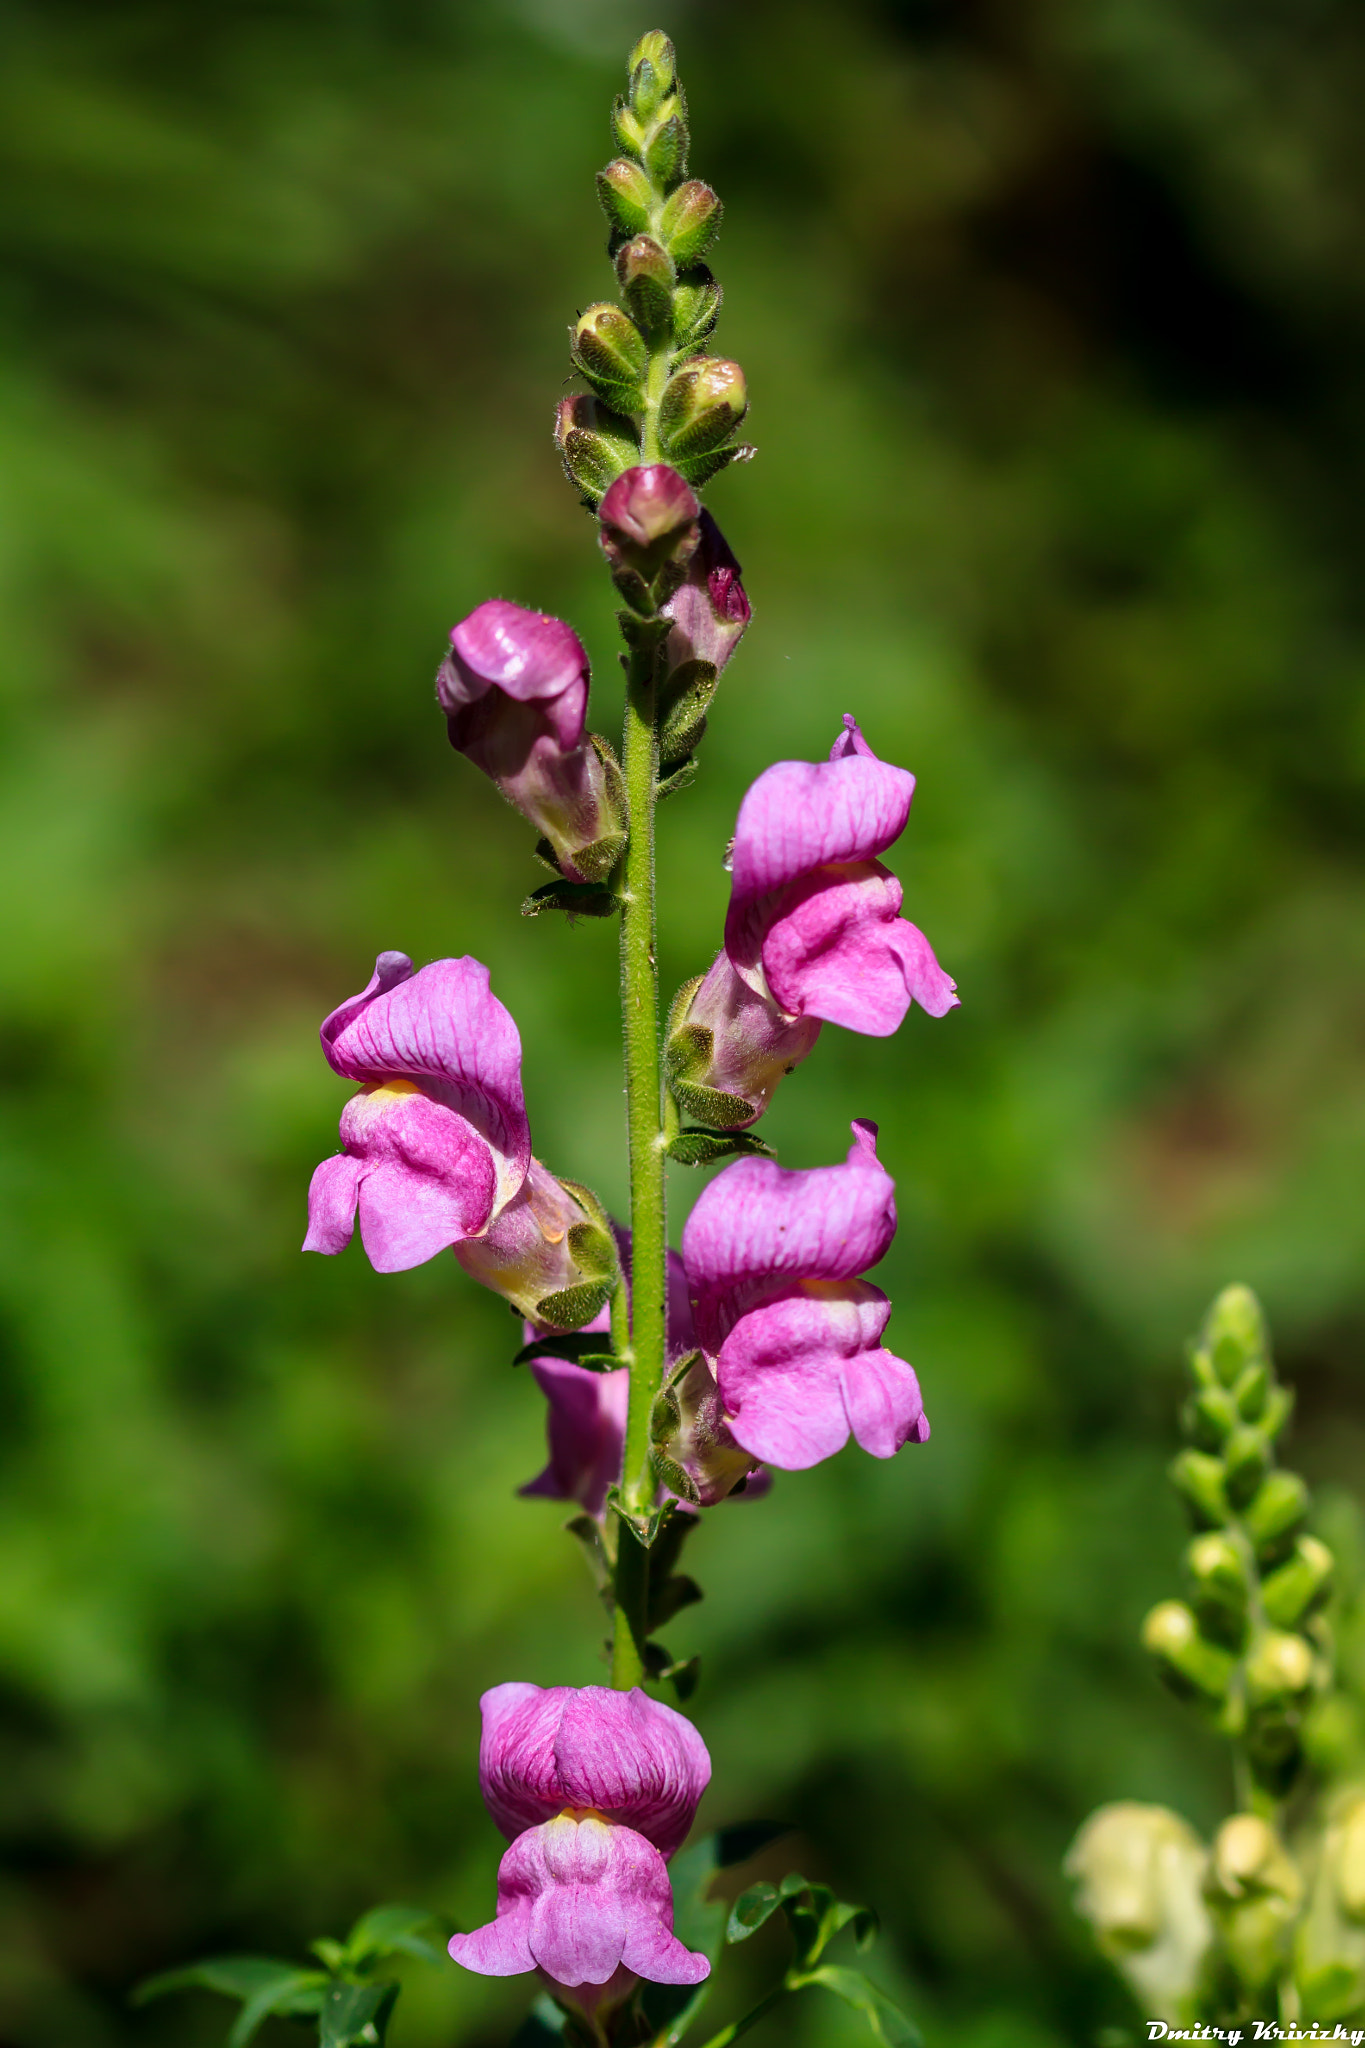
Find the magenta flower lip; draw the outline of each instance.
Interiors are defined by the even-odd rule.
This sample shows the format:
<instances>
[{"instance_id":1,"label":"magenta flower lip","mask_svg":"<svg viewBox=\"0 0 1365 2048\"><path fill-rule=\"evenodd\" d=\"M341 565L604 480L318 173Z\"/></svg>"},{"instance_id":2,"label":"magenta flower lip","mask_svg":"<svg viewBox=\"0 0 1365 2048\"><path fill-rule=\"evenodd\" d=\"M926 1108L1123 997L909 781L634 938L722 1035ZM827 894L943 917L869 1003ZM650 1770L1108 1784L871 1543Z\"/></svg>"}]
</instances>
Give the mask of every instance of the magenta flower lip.
<instances>
[{"instance_id":1,"label":"magenta flower lip","mask_svg":"<svg viewBox=\"0 0 1365 2048\"><path fill-rule=\"evenodd\" d=\"M530 1135L520 1077L521 1050L516 1025L489 988L489 969L471 957L438 961L414 973L407 955L381 953L368 987L330 1013L320 1031L323 1052L336 1073L363 1085L341 1113L342 1152L319 1165L309 1190L309 1228L303 1249L336 1254L350 1241L357 1213L366 1254L377 1271L406 1270L464 1238L480 1235L520 1189L530 1166Z\"/></svg>"},{"instance_id":2,"label":"magenta flower lip","mask_svg":"<svg viewBox=\"0 0 1365 2048\"><path fill-rule=\"evenodd\" d=\"M733 966L757 993L774 1000L785 1016L818 1018L872 1035L888 1035L899 1027L912 1000L937 1017L956 1005L955 983L941 970L924 935L900 915L901 885L876 859L904 830L915 785L913 774L877 759L849 715L826 763L777 762L756 779L741 804L733 848L731 900L725 926L725 949Z\"/></svg>"},{"instance_id":3,"label":"magenta flower lip","mask_svg":"<svg viewBox=\"0 0 1365 2048\"><path fill-rule=\"evenodd\" d=\"M840 1450L852 1434L863 1449L882 1459L929 1434L913 1368L880 1346L891 1308L883 1293L860 1278L888 1249L896 1227L893 1182L876 1157L876 1126L858 1120L844 1165L808 1170L785 1170L769 1159L745 1158L725 1169L702 1193L684 1229L683 1254L694 1296L698 1338L713 1366L726 1426L742 1449L778 1469L803 1470Z\"/></svg>"}]
</instances>

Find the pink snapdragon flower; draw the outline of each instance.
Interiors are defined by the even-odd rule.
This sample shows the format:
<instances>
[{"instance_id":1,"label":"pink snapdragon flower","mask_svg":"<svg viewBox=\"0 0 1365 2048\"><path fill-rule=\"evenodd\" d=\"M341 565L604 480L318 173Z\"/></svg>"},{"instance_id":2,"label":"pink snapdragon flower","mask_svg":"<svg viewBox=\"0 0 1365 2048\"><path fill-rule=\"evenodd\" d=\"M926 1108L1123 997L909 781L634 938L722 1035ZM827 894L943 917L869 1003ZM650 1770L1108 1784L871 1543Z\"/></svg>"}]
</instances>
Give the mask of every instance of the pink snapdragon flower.
<instances>
[{"instance_id":1,"label":"pink snapdragon flower","mask_svg":"<svg viewBox=\"0 0 1365 2048\"><path fill-rule=\"evenodd\" d=\"M684 1110L715 1126L736 1128L763 1113L780 1078L811 1051L823 1021L870 1035L888 1036L898 1028L913 1000L937 1018L958 1004L954 983L940 967L924 934L901 916L902 886L878 858L904 830L915 785L914 775L876 758L851 715L825 763L778 762L757 778L741 804L732 853L732 890L723 951L671 1021L669 1056L675 1091Z\"/></svg>"},{"instance_id":2,"label":"pink snapdragon flower","mask_svg":"<svg viewBox=\"0 0 1365 2048\"><path fill-rule=\"evenodd\" d=\"M709 1961L676 1940L666 1862L686 1836L711 1770L706 1748L690 1722L637 1689L622 1693L599 1686L542 1688L509 1682L484 1694L479 1776L486 1805L511 1844L499 1867L496 1920L449 1942L451 1957L472 1971L497 1977L539 1969L552 1985L590 2011L627 1995L638 1977L661 1983L696 1984L709 1974Z\"/></svg>"},{"instance_id":3,"label":"pink snapdragon flower","mask_svg":"<svg viewBox=\"0 0 1365 2048\"><path fill-rule=\"evenodd\" d=\"M544 1326L571 1328L597 1313L615 1276L615 1248L586 1191L559 1180L532 1157L520 1072L521 1048L515 1022L490 990L488 968L469 957L435 962L415 973L405 954L380 954L368 988L332 1012L320 1029L324 1054L336 1072L363 1085L341 1112L342 1152L322 1162L311 1179L306 1249L334 1255L349 1243L358 1213L364 1251L378 1272L405 1271L449 1247L470 1273Z\"/></svg>"},{"instance_id":4,"label":"pink snapdragon flower","mask_svg":"<svg viewBox=\"0 0 1365 2048\"><path fill-rule=\"evenodd\" d=\"M894 1184L876 1157L876 1126L859 1119L852 1126L854 1141L844 1165L804 1171L784 1170L768 1159L744 1158L729 1166L703 1191L683 1231L683 1254L693 1295L698 1341L713 1367L727 1425L740 1446L778 1469L805 1469L841 1450L851 1433L865 1450L882 1459L929 1434L917 1379L911 1367L880 1346L891 1310L886 1296L859 1276L884 1255L895 1233Z\"/></svg>"},{"instance_id":5,"label":"pink snapdragon flower","mask_svg":"<svg viewBox=\"0 0 1365 2048\"><path fill-rule=\"evenodd\" d=\"M462 1239L481 1235L522 1189L531 1163L530 1134L521 1082L521 1045L515 1022L490 990L489 969L471 957L437 961L415 973L407 955L381 953L366 989L331 1012L320 1029L322 1049L334 1071L362 1086L341 1112L342 1151L317 1167L309 1189L309 1226L303 1249L335 1254L349 1244L358 1212L364 1250L378 1272L412 1268Z\"/></svg>"},{"instance_id":6,"label":"pink snapdragon flower","mask_svg":"<svg viewBox=\"0 0 1365 2048\"><path fill-rule=\"evenodd\" d=\"M561 621L500 599L483 602L451 631L451 651L437 673L437 699L446 714L450 743L476 763L547 838L565 875L577 881L600 881L611 871L625 841L624 804L617 764L585 735L589 669L586 653L576 634Z\"/></svg>"}]
</instances>

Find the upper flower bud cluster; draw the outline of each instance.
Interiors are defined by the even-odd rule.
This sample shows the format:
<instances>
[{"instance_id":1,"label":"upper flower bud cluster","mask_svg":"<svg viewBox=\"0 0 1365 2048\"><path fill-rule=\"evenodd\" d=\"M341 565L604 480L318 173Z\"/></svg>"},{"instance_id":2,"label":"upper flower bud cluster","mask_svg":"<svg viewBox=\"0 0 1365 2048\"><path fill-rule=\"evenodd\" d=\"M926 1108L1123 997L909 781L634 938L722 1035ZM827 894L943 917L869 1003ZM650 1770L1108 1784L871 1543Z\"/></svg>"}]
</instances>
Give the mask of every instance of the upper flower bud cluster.
<instances>
[{"instance_id":1,"label":"upper flower bud cluster","mask_svg":"<svg viewBox=\"0 0 1365 2048\"><path fill-rule=\"evenodd\" d=\"M1282 1796L1299 1770L1303 1711L1330 1680L1330 1639L1318 1611L1330 1592L1334 1561L1326 1545L1302 1531L1310 1508L1307 1489L1296 1474L1274 1467L1274 1444L1291 1411L1291 1394L1276 1378L1261 1307L1249 1289L1234 1285L1217 1296L1189 1358L1194 1389L1182 1412L1182 1426L1192 1442L1173 1462L1169 1473L1199 1532L1184 1553L1188 1599L1159 1602L1144 1622L1143 1641L1174 1688L1206 1704L1224 1733L1242 1742L1257 1782Z\"/></svg>"},{"instance_id":2,"label":"upper flower bud cluster","mask_svg":"<svg viewBox=\"0 0 1365 2048\"><path fill-rule=\"evenodd\" d=\"M748 408L747 388L739 364L703 353L719 312L721 290L703 260L720 230L723 205L709 185L687 175L690 140L685 102L671 42L659 32L642 37L630 56L627 92L614 103L613 128L620 154L598 174L598 194L610 228L610 250L621 302L596 302L579 315L570 332L572 362L591 387L591 396L569 397L557 408L556 439L568 474L590 504L597 505L616 478L646 455L659 455L697 487L728 463L753 453L732 439Z\"/></svg>"}]
</instances>

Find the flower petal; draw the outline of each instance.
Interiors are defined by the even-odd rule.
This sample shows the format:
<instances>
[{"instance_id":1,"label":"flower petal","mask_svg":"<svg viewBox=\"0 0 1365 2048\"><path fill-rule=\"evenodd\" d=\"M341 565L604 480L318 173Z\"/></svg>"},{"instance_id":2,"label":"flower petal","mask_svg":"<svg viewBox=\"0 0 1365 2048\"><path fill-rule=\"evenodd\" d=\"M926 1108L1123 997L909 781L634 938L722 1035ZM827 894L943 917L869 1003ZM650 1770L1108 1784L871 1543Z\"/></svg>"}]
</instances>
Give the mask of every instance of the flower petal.
<instances>
[{"instance_id":1,"label":"flower petal","mask_svg":"<svg viewBox=\"0 0 1365 2048\"><path fill-rule=\"evenodd\" d=\"M358 1082L382 1082L402 1077L417 1082L426 1096L452 1110L486 1142L494 1155L497 1189L494 1209L501 1208L522 1184L530 1164L530 1137L521 1082L521 1046L516 1024L490 990L488 968L470 956L434 962L413 975L404 955L380 955L369 988L334 1011L320 1029L324 1053L335 1071Z\"/></svg>"},{"instance_id":2,"label":"flower petal","mask_svg":"<svg viewBox=\"0 0 1365 2048\"><path fill-rule=\"evenodd\" d=\"M625 1693L598 1686L525 1691L513 1702L504 1687L484 1696L484 1731L480 1754L480 1778L486 1804L498 1825L510 1836L567 1806L592 1807L638 1830L669 1856L684 1839L710 1775L710 1760L702 1739L686 1718L651 1700L638 1688Z\"/></svg>"},{"instance_id":3,"label":"flower petal","mask_svg":"<svg viewBox=\"0 0 1365 2048\"><path fill-rule=\"evenodd\" d=\"M853 1124L854 1141L844 1165L806 1170L785 1170L768 1159L744 1158L727 1167L703 1190L683 1231L683 1255L694 1296L699 1341L714 1355L736 1316L790 1279L845 1280L855 1278L884 1255L896 1230L894 1183L876 1158L876 1127L860 1119Z\"/></svg>"},{"instance_id":4,"label":"flower petal","mask_svg":"<svg viewBox=\"0 0 1365 2048\"><path fill-rule=\"evenodd\" d=\"M451 1939L450 1954L466 1967L490 1975L510 1974L538 1966L555 1982L568 1988L606 1984L621 1967L657 1982L694 1984L709 1974L709 1960L685 1949L672 1933L673 1899L664 1860L658 1850L634 1830L594 1816L564 1813L521 1834L504 1855L499 1869L497 1920L489 1926Z\"/></svg>"},{"instance_id":5,"label":"flower petal","mask_svg":"<svg viewBox=\"0 0 1365 2048\"><path fill-rule=\"evenodd\" d=\"M340 1153L322 1161L313 1174L308 1193L308 1228L302 1249L332 1255L341 1252L350 1243L353 1232L359 1179L363 1171L362 1162Z\"/></svg>"},{"instance_id":6,"label":"flower petal","mask_svg":"<svg viewBox=\"0 0 1365 2048\"><path fill-rule=\"evenodd\" d=\"M894 1455L910 1442L926 1442L928 1431L919 1384L913 1368L883 1348L875 1347L846 1360L841 1367L843 1401L856 1442L868 1453L883 1460Z\"/></svg>"},{"instance_id":7,"label":"flower petal","mask_svg":"<svg viewBox=\"0 0 1365 2048\"><path fill-rule=\"evenodd\" d=\"M819 866L871 860L888 848L904 829L915 785L914 775L877 759L862 741L862 751L852 751L822 763L778 762L758 777L741 803L732 856L732 895L725 931L726 949L739 972L757 966L762 920L756 914L760 899Z\"/></svg>"},{"instance_id":8,"label":"flower petal","mask_svg":"<svg viewBox=\"0 0 1365 2048\"><path fill-rule=\"evenodd\" d=\"M939 967L922 933L900 917L901 885L879 862L867 862L813 870L768 900L765 912L768 921L761 943L761 963L771 994L789 1016L818 1018L873 1036L888 1036L898 1029L913 998L938 1017L956 1004L955 986Z\"/></svg>"},{"instance_id":9,"label":"flower petal","mask_svg":"<svg viewBox=\"0 0 1365 2048\"><path fill-rule=\"evenodd\" d=\"M438 675L438 700L457 726L466 710L494 689L519 703L541 703L559 746L565 750L577 747L582 741L589 681L589 665L584 646L570 627L555 618L502 600L490 600L480 605L451 631L451 654Z\"/></svg>"},{"instance_id":10,"label":"flower petal","mask_svg":"<svg viewBox=\"0 0 1365 2048\"><path fill-rule=\"evenodd\" d=\"M620 1480L630 1376L624 1368L613 1372L593 1372L561 1358L545 1357L532 1361L531 1372L547 1401L547 1431L549 1462L541 1474L518 1490L524 1496L576 1501L592 1516L602 1514L608 1488Z\"/></svg>"}]
</instances>

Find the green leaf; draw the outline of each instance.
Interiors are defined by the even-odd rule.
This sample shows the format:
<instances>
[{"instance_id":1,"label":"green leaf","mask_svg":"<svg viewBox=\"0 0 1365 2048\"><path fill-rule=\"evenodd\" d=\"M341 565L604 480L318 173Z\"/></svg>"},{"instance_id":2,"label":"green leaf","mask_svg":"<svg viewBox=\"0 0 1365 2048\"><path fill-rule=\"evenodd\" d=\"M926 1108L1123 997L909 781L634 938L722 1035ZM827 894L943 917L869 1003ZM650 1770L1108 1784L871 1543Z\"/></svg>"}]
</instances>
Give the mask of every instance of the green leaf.
<instances>
[{"instance_id":1,"label":"green leaf","mask_svg":"<svg viewBox=\"0 0 1365 2048\"><path fill-rule=\"evenodd\" d=\"M320 2048L370 2048L384 2040L388 2022L400 1988L396 1983L366 1984L332 1983L325 1992L321 2001L319 2036Z\"/></svg>"},{"instance_id":2,"label":"green leaf","mask_svg":"<svg viewBox=\"0 0 1365 2048\"><path fill-rule=\"evenodd\" d=\"M536 1338L522 1347L512 1360L513 1367L519 1366L541 1357L553 1357L582 1365L591 1370L604 1371L619 1369L626 1362L614 1354L602 1351L602 1333L579 1332L551 1333Z\"/></svg>"},{"instance_id":3,"label":"green leaf","mask_svg":"<svg viewBox=\"0 0 1365 2048\"><path fill-rule=\"evenodd\" d=\"M824 1966L805 1975L798 1981L800 1986L820 1984L864 2014L875 2038L891 2048L920 2048L922 2037L919 2031L884 1992L860 1972L837 1966Z\"/></svg>"},{"instance_id":4,"label":"green leaf","mask_svg":"<svg viewBox=\"0 0 1365 2048\"><path fill-rule=\"evenodd\" d=\"M726 1943L735 1944L747 1939L761 1928L784 1903L779 1890L770 1883L763 1881L745 1890L736 1901L731 1911L725 1932Z\"/></svg>"},{"instance_id":5,"label":"green leaf","mask_svg":"<svg viewBox=\"0 0 1365 2048\"><path fill-rule=\"evenodd\" d=\"M438 1964L445 1960L442 1952L433 1942L422 1935L421 1930L437 1926L436 1916L427 1909L395 1903L373 1907L359 1918L350 1932L345 1952L351 1967L358 1967L370 1960L400 1953Z\"/></svg>"},{"instance_id":6,"label":"green leaf","mask_svg":"<svg viewBox=\"0 0 1365 2048\"><path fill-rule=\"evenodd\" d=\"M534 917L546 910L565 912L571 920L580 915L598 918L610 916L620 907L620 899L614 892L596 883L577 883L566 879L548 883L532 892L524 901L521 908L523 916Z\"/></svg>"},{"instance_id":7,"label":"green leaf","mask_svg":"<svg viewBox=\"0 0 1365 2048\"><path fill-rule=\"evenodd\" d=\"M695 784L699 771L699 765L694 756L689 756L655 784L655 799L660 803Z\"/></svg>"},{"instance_id":8,"label":"green leaf","mask_svg":"<svg viewBox=\"0 0 1365 2048\"><path fill-rule=\"evenodd\" d=\"M674 1135L667 1147L668 1156L679 1164L694 1166L708 1165L720 1159L735 1156L773 1156L772 1148L763 1141L746 1132L721 1132L709 1129L686 1127Z\"/></svg>"},{"instance_id":9,"label":"green leaf","mask_svg":"<svg viewBox=\"0 0 1365 2048\"><path fill-rule=\"evenodd\" d=\"M200 1988L242 2000L242 2007L228 2036L228 2048L245 2048L267 2016L300 2016L318 2012L330 1979L324 1973L272 1958L250 1957L215 1958L161 1974L136 1987L132 2003L140 2005L167 1993Z\"/></svg>"},{"instance_id":10,"label":"green leaf","mask_svg":"<svg viewBox=\"0 0 1365 2048\"><path fill-rule=\"evenodd\" d=\"M731 1826L703 1838L675 1856L669 1869L674 1899L674 1933L689 1950L705 1954L715 1965L725 1944L726 1910L724 1901L707 1897L718 1871L737 1866L789 1830L782 1824L759 1821ZM642 1995L642 2005L657 2034L651 2048L676 2048L705 2002L714 1981L714 1976L690 1992L680 1987L645 1985Z\"/></svg>"}]
</instances>

